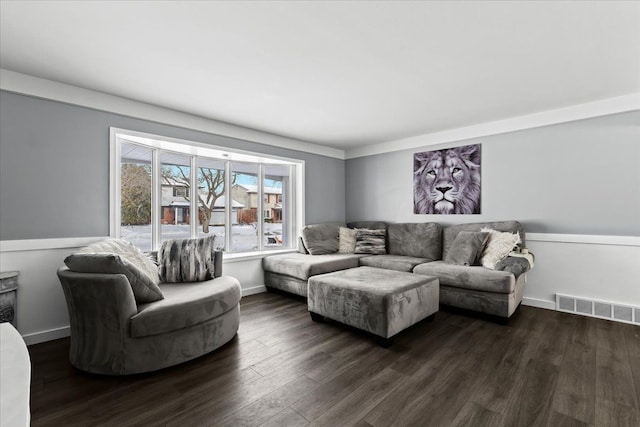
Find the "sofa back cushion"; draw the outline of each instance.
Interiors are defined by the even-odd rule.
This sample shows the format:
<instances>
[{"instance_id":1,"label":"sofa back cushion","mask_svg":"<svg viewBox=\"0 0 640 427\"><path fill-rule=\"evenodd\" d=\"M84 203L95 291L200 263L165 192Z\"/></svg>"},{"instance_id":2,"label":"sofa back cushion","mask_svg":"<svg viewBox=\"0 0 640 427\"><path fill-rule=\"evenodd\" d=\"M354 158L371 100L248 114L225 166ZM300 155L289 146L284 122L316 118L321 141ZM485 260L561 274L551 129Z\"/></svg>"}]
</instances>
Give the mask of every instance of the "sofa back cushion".
<instances>
[{"instance_id":1,"label":"sofa back cushion","mask_svg":"<svg viewBox=\"0 0 640 427\"><path fill-rule=\"evenodd\" d=\"M327 223L323 224L314 224L305 226L302 230L302 238L304 245L309 253L312 255L324 255L338 252L339 246L339 227L345 225L338 223Z\"/></svg>"},{"instance_id":2,"label":"sofa back cushion","mask_svg":"<svg viewBox=\"0 0 640 427\"><path fill-rule=\"evenodd\" d=\"M393 255L401 255L426 259L429 261L433 261L441 259L442 249L442 227L436 223L398 223L398 224L388 224L388 237L389 253Z\"/></svg>"},{"instance_id":3,"label":"sofa back cushion","mask_svg":"<svg viewBox=\"0 0 640 427\"><path fill-rule=\"evenodd\" d=\"M356 222L351 222L347 224L348 228L357 229L361 229L378 230L382 229L387 230L387 223L382 221L358 221Z\"/></svg>"},{"instance_id":4,"label":"sofa back cushion","mask_svg":"<svg viewBox=\"0 0 640 427\"><path fill-rule=\"evenodd\" d=\"M309 253L305 246L301 235L298 238L297 248L297 252L303 254L309 254Z\"/></svg>"},{"instance_id":5,"label":"sofa back cushion","mask_svg":"<svg viewBox=\"0 0 640 427\"><path fill-rule=\"evenodd\" d=\"M481 231L481 229L485 227L504 232L519 232L522 243L521 242L521 247L525 247L525 230L521 223L517 221L499 221L495 222L488 222L452 225L444 228L443 233L443 239L442 258L445 259L450 248L458 234L462 231Z\"/></svg>"}]
</instances>

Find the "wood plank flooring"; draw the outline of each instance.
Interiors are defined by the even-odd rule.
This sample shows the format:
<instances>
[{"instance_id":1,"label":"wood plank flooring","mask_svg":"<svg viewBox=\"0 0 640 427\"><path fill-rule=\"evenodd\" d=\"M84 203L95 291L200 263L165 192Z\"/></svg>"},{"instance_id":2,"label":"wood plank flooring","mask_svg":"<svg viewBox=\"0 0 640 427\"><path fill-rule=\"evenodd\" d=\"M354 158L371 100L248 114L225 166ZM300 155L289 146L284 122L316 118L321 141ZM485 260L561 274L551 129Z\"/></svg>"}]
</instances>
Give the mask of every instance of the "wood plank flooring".
<instances>
[{"instance_id":1,"label":"wood plank flooring","mask_svg":"<svg viewBox=\"0 0 640 427\"><path fill-rule=\"evenodd\" d=\"M303 300L287 295L266 293L243 298L241 305L241 325L238 335L223 348L193 361L154 373L125 377L109 377L86 374L72 368L68 362L69 339L62 339L29 347L33 367L31 406L33 426L163 425L176 426L348 426L587 426L640 426L640 327L522 306L506 326L486 318L442 309L433 322L422 322L399 335L389 349L380 348L369 335L333 322L312 323Z\"/></svg>"}]
</instances>

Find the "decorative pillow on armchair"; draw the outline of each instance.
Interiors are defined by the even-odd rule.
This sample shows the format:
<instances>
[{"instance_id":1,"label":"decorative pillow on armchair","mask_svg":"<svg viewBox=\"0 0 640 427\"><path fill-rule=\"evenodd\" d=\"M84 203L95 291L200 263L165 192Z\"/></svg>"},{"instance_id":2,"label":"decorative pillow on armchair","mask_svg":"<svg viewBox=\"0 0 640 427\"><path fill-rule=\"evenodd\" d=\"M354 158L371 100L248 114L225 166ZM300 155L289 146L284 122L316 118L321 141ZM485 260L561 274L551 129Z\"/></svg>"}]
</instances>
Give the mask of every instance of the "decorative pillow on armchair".
<instances>
[{"instance_id":1,"label":"decorative pillow on armchair","mask_svg":"<svg viewBox=\"0 0 640 427\"><path fill-rule=\"evenodd\" d=\"M184 282L192 282L208 280L214 277L215 272L215 268L213 260L213 253L215 236L202 238L170 240L163 242L158 252L158 259L160 263L160 274L163 281L171 283Z\"/></svg>"},{"instance_id":2,"label":"decorative pillow on armchair","mask_svg":"<svg viewBox=\"0 0 640 427\"><path fill-rule=\"evenodd\" d=\"M157 266L137 248L130 243L123 240L110 238L103 241L91 244L68 256L64 262L71 271L86 273L124 274L129 282L137 303L147 303L163 299L164 297L158 285L160 279Z\"/></svg>"}]
</instances>

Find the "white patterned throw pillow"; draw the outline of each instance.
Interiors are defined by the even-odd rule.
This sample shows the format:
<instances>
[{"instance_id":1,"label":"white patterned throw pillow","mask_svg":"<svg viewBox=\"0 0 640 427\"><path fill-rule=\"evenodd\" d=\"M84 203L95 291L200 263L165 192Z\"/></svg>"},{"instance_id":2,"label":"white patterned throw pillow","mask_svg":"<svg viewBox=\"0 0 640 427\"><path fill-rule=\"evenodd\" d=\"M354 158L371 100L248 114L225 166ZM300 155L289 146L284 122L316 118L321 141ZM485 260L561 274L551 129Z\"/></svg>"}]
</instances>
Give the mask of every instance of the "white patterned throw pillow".
<instances>
[{"instance_id":1,"label":"white patterned throw pillow","mask_svg":"<svg viewBox=\"0 0 640 427\"><path fill-rule=\"evenodd\" d=\"M340 227L339 232L339 253L350 254L355 253L356 241L356 231L357 230L343 227Z\"/></svg>"},{"instance_id":2,"label":"white patterned throw pillow","mask_svg":"<svg viewBox=\"0 0 640 427\"><path fill-rule=\"evenodd\" d=\"M481 231L490 233L488 241L480 261L483 266L490 269L495 269L497 263L506 257L513 249L517 244L521 243L521 239L519 233L502 232L486 227L481 229Z\"/></svg>"}]
</instances>

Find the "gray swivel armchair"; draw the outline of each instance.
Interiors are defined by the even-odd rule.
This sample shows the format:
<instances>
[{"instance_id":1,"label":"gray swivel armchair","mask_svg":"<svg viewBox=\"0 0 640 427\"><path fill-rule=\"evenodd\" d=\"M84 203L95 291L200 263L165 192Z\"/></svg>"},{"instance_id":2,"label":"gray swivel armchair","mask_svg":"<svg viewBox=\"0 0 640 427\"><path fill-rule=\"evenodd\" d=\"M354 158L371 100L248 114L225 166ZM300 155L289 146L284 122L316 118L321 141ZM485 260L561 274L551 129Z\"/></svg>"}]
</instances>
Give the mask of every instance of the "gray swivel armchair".
<instances>
[{"instance_id":1,"label":"gray swivel armchair","mask_svg":"<svg viewBox=\"0 0 640 427\"><path fill-rule=\"evenodd\" d=\"M66 267L60 268L57 273L62 285L68 308L71 331L70 352L69 356L71 364L80 370L98 374L121 375L148 372L171 366L199 357L220 347L229 341L236 335L239 325L239 303L241 296L241 289L237 279L220 275L222 268L221 253L217 252L215 256L217 262L216 277L207 281L187 283L163 283L159 284L165 299L149 303L137 304L127 277L122 274L83 273L71 271Z\"/></svg>"}]
</instances>

